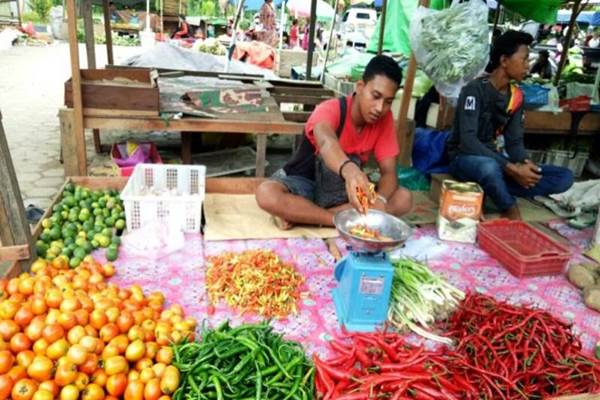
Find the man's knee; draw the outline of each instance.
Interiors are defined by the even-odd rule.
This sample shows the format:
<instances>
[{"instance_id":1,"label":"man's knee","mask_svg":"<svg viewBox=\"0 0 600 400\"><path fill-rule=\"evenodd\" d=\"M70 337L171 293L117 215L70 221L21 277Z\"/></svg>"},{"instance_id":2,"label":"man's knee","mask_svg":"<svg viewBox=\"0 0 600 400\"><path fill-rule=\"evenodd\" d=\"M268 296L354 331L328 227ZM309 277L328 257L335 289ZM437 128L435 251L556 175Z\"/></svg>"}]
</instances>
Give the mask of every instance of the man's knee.
<instances>
[{"instance_id":1,"label":"man's knee","mask_svg":"<svg viewBox=\"0 0 600 400\"><path fill-rule=\"evenodd\" d=\"M256 188L255 195L258 206L262 209L269 212L273 211L276 207L279 201L280 196L285 190L282 185L277 182L271 181L267 181L262 183Z\"/></svg>"},{"instance_id":2,"label":"man's knee","mask_svg":"<svg viewBox=\"0 0 600 400\"><path fill-rule=\"evenodd\" d=\"M503 176L502 172L502 168L498 162L491 158L488 160L483 161L476 166L479 170L478 174L482 180L492 180L500 178Z\"/></svg>"},{"instance_id":3,"label":"man's knee","mask_svg":"<svg viewBox=\"0 0 600 400\"><path fill-rule=\"evenodd\" d=\"M387 211L391 214L397 216L401 216L411 211L413 207L413 199L412 194L409 190L402 188L398 188L391 197L388 202Z\"/></svg>"},{"instance_id":4,"label":"man's knee","mask_svg":"<svg viewBox=\"0 0 600 400\"><path fill-rule=\"evenodd\" d=\"M561 193L566 191L570 189L574 182L574 177L573 173L570 169L566 168L561 168L561 169L557 177L556 189L556 193Z\"/></svg>"}]
</instances>

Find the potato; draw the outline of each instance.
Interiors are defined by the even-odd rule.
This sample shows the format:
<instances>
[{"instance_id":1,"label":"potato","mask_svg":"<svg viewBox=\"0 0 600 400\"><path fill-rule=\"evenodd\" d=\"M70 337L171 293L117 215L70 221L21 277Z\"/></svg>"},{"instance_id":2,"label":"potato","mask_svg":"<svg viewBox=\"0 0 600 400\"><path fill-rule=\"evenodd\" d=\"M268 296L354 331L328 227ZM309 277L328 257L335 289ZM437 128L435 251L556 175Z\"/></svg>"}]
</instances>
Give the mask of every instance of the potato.
<instances>
[{"instance_id":1,"label":"potato","mask_svg":"<svg viewBox=\"0 0 600 400\"><path fill-rule=\"evenodd\" d=\"M580 264L577 264L570 267L568 273L568 277L569 281L577 287L581 289L594 285L596 280L595 274L591 272L584 266Z\"/></svg>"},{"instance_id":2,"label":"potato","mask_svg":"<svg viewBox=\"0 0 600 400\"><path fill-rule=\"evenodd\" d=\"M584 295L584 302L588 307L600 312L600 285L594 285L596 286L591 286L585 289L583 293Z\"/></svg>"}]
</instances>

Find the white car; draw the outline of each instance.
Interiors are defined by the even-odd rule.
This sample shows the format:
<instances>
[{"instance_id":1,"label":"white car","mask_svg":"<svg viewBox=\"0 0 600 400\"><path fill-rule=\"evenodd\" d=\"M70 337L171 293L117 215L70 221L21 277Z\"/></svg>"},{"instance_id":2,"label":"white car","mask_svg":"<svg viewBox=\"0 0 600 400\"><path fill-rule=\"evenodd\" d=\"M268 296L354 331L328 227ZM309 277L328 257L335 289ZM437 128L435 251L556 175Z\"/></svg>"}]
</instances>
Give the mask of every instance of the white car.
<instances>
[{"instance_id":1,"label":"white car","mask_svg":"<svg viewBox=\"0 0 600 400\"><path fill-rule=\"evenodd\" d=\"M353 46L366 46L374 32L377 19L377 13L375 9L365 8L350 8L343 15L341 23L340 35L343 43Z\"/></svg>"}]
</instances>

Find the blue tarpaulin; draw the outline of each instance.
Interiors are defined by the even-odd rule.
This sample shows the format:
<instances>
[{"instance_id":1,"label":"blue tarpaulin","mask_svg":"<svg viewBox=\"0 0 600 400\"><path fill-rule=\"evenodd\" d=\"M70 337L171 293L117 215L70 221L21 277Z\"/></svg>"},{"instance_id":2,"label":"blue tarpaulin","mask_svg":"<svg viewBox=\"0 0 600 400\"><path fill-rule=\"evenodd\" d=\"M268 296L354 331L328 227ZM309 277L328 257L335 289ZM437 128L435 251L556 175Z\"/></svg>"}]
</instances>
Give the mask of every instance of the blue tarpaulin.
<instances>
[{"instance_id":1,"label":"blue tarpaulin","mask_svg":"<svg viewBox=\"0 0 600 400\"><path fill-rule=\"evenodd\" d=\"M600 26L600 12L588 11L582 11L578 16L576 20L579 23L584 23L589 24L593 26ZM557 22L562 23L569 23L571 16L571 10L559 10L557 17Z\"/></svg>"}]
</instances>

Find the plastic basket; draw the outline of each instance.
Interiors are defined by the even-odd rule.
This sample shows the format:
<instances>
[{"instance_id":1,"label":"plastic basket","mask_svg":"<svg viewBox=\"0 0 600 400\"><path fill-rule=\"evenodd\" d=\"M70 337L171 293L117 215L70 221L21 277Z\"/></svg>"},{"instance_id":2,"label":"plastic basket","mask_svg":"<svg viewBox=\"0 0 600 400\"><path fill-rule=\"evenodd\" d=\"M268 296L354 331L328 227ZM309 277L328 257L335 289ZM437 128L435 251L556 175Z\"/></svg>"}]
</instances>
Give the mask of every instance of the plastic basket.
<instances>
[{"instance_id":1,"label":"plastic basket","mask_svg":"<svg viewBox=\"0 0 600 400\"><path fill-rule=\"evenodd\" d=\"M479 246L491 256L500 262L510 273L519 278L543 275L553 275L562 273L570 257L570 253L567 248L557 243L541 232L522 221L511 221L504 219L499 219L479 224L478 235Z\"/></svg>"},{"instance_id":2,"label":"plastic basket","mask_svg":"<svg viewBox=\"0 0 600 400\"><path fill-rule=\"evenodd\" d=\"M547 105L549 101L549 95L550 89L540 85L534 84L522 84L519 86L522 91L524 96L524 103L526 107L532 108L541 107Z\"/></svg>"},{"instance_id":3,"label":"plastic basket","mask_svg":"<svg viewBox=\"0 0 600 400\"><path fill-rule=\"evenodd\" d=\"M544 150L535 150L527 149L528 158L533 162L536 164L543 164L545 161L545 154L546 154Z\"/></svg>"},{"instance_id":4,"label":"plastic basket","mask_svg":"<svg viewBox=\"0 0 600 400\"><path fill-rule=\"evenodd\" d=\"M577 151L579 152L560 150L548 150L545 156L544 163L552 165L565 167L571 170L575 177L580 177L584 169L586 163L589 157L589 152L585 151Z\"/></svg>"},{"instance_id":5,"label":"plastic basket","mask_svg":"<svg viewBox=\"0 0 600 400\"><path fill-rule=\"evenodd\" d=\"M166 224L171 228L179 229L185 233L200 232L201 224L202 205L205 195L205 180L206 166L138 164L121 194L125 209L127 229L131 230L140 228L152 222L160 221Z\"/></svg>"}]
</instances>

